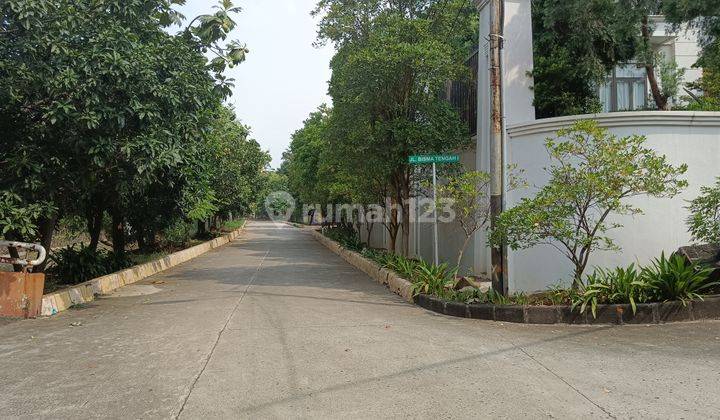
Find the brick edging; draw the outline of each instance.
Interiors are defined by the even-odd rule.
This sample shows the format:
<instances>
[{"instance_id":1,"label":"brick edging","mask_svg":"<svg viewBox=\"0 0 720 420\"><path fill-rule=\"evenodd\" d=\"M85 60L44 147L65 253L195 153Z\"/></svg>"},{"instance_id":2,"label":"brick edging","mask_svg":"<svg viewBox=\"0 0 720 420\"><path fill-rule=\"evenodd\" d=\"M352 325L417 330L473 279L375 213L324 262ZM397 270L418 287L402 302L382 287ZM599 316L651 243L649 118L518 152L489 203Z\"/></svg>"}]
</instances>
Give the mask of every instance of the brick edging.
<instances>
[{"instance_id":1,"label":"brick edging","mask_svg":"<svg viewBox=\"0 0 720 420\"><path fill-rule=\"evenodd\" d=\"M449 301L426 295L419 295L416 300L417 305L434 312L457 317L517 323L538 324L655 324L662 323L720 319L720 296L711 296L702 301L688 302L686 306L679 302L637 304L637 311L634 315L630 304L608 305L598 305L596 319L589 313L582 314L577 310L573 311L570 306L534 306L478 304L467 304Z\"/></svg>"},{"instance_id":2,"label":"brick edging","mask_svg":"<svg viewBox=\"0 0 720 420\"><path fill-rule=\"evenodd\" d=\"M358 253L344 248L338 243L325 236L317 230L311 230L312 236L319 242L353 266L365 273L378 283L386 285L392 292L400 296L409 303L414 303L414 300L411 289L411 283L407 280L400 277L395 273L382 267Z\"/></svg>"},{"instance_id":3,"label":"brick edging","mask_svg":"<svg viewBox=\"0 0 720 420\"><path fill-rule=\"evenodd\" d=\"M139 265L76 285L59 291L44 295L42 301L41 316L53 316L74 306L94 301L96 296L105 295L124 286L132 284L169 269L191 260L212 250L225 245L238 238L247 225L246 220L241 228L212 240L178 252L168 255L164 258Z\"/></svg>"}]
</instances>

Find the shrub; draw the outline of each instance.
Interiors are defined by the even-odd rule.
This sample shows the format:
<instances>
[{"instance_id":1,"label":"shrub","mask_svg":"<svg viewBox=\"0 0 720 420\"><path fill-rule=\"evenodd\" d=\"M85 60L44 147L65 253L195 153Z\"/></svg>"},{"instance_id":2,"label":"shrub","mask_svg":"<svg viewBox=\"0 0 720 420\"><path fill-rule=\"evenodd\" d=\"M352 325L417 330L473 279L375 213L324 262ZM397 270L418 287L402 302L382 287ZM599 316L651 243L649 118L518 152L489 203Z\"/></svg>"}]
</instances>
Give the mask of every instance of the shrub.
<instances>
[{"instance_id":1,"label":"shrub","mask_svg":"<svg viewBox=\"0 0 720 420\"><path fill-rule=\"evenodd\" d=\"M611 134L594 120L579 121L571 127L557 132L557 138L547 140L546 147L552 162L547 170L550 180L533 199L524 199L515 207L503 213L499 218L491 237L493 246L507 245L513 250L529 248L538 245L549 245L559 250L575 266L573 287L580 288L592 252L602 250L619 251L618 247L608 232L622 226L610 220L617 215L634 215L642 213L642 209L631 204L626 199L639 196L662 197L675 197L688 183L680 178L687 170L686 164L676 167L669 164L666 158L645 147L645 137L633 136L620 138Z\"/></svg>"},{"instance_id":2,"label":"shrub","mask_svg":"<svg viewBox=\"0 0 720 420\"><path fill-rule=\"evenodd\" d=\"M687 261L683 256L675 254L667 259L663 253L660 258L653 261L652 265L643 269L642 276L644 281L648 284L652 299L656 301L682 301L684 305L693 300L702 300L702 294L719 283L708 281L713 269L702 267Z\"/></svg>"},{"instance_id":3,"label":"shrub","mask_svg":"<svg viewBox=\"0 0 720 420\"><path fill-rule=\"evenodd\" d=\"M691 215L688 220L689 229L695 240L703 241L707 243L716 244L720 244L720 177L717 182L713 187L703 187L700 196L691 202L689 208Z\"/></svg>"},{"instance_id":4,"label":"shrub","mask_svg":"<svg viewBox=\"0 0 720 420\"><path fill-rule=\"evenodd\" d=\"M589 308L595 318L598 304L630 304L634 314L637 308L635 304L647 301L649 285L642 280L640 273L634 264L626 268L617 268L613 270L598 269L592 274L588 276L586 282L572 302L573 308L579 307L582 314Z\"/></svg>"},{"instance_id":5,"label":"shrub","mask_svg":"<svg viewBox=\"0 0 720 420\"><path fill-rule=\"evenodd\" d=\"M414 270L414 274L411 278L413 295L426 294L443 298L451 294L456 283L456 270L451 270L446 263L438 266L430 264L423 261L418 263Z\"/></svg>"},{"instance_id":6,"label":"shrub","mask_svg":"<svg viewBox=\"0 0 720 420\"><path fill-rule=\"evenodd\" d=\"M82 244L77 249L76 245L69 246L51 254L50 259L52 263L51 267L47 270L49 275L53 277L60 284L74 285L124 269L131 265L128 259L118 257L114 253L103 250L94 250Z\"/></svg>"},{"instance_id":7,"label":"shrub","mask_svg":"<svg viewBox=\"0 0 720 420\"><path fill-rule=\"evenodd\" d=\"M351 227L336 227L332 228L329 228L324 231L325 236L337 242L342 246L347 249L358 252L362 251L365 248L359 236Z\"/></svg>"},{"instance_id":8,"label":"shrub","mask_svg":"<svg viewBox=\"0 0 720 420\"><path fill-rule=\"evenodd\" d=\"M163 231L163 236L166 246L180 248L186 247L193 237L196 228L194 223L191 223L181 219L177 219Z\"/></svg>"}]
</instances>

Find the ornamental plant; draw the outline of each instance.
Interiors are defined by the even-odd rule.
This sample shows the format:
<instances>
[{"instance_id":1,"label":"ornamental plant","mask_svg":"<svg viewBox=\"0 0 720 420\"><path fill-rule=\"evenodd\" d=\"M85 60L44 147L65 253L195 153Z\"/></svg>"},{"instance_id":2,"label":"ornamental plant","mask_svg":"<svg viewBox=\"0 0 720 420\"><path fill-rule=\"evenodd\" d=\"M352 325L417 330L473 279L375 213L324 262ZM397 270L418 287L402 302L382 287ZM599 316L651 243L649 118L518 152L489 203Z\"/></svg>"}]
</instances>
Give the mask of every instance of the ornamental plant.
<instances>
[{"instance_id":1,"label":"ornamental plant","mask_svg":"<svg viewBox=\"0 0 720 420\"><path fill-rule=\"evenodd\" d=\"M700 241L712 244L720 245L720 177L713 187L702 187L700 196L691 202L688 208L691 213L687 223L694 240Z\"/></svg>"},{"instance_id":2,"label":"ornamental plant","mask_svg":"<svg viewBox=\"0 0 720 420\"><path fill-rule=\"evenodd\" d=\"M497 247L504 243L513 250L530 248L542 244L552 246L564 255L574 266L573 288L580 289L585 270L593 252L600 250L619 251L619 247L610 235L611 231L622 227L615 216L642 214L642 209L629 203L626 199L639 196L656 197L675 197L688 183L680 177L688 170L686 165L672 166L665 157L644 146L646 138L642 136L617 137L592 120L584 120L557 132L557 137L547 139L546 147L552 162L546 170L551 180L532 198L523 200L514 208L501 215L491 236L491 243Z\"/></svg>"}]
</instances>

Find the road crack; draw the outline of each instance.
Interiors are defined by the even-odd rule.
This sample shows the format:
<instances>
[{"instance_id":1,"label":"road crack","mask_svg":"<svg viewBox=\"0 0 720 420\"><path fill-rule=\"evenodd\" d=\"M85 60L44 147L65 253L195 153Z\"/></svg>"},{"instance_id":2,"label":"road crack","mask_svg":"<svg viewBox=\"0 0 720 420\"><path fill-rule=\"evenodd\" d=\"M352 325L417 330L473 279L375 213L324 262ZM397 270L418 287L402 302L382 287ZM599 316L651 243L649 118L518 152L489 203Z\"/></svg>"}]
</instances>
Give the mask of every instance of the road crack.
<instances>
[{"instance_id":1,"label":"road crack","mask_svg":"<svg viewBox=\"0 0 720 420\"><path fill-rule=\"evenodd\" d=\"M524 348L520 346L516 346L517 349L534 362L556 378L562 382L571 389L577 394L584 399L607 415L609 418L616 419L616 417L606 409L597 403L573 385L560 375L555 372L543 363L538 360L533 356L527 352Z\"/></svg>"},{"instance_id":2,"label":"road crack","mask_svg":"<svg viewBox=\"0 0 720 420\"><path fill-rule=\"evenodd\" d=\"M262 269L265 261L271 252L268 250L264 255L257 268L240 297L228 316L222 328L218 333L215 341L209 353L205 359L202 367L194 379L186 395L178 412L172 417L176 420L181 416L200 378L204 373L216 350L222 336L228 328L229 323L239 308L253 283Z\"/></svg>"}]
</instances>

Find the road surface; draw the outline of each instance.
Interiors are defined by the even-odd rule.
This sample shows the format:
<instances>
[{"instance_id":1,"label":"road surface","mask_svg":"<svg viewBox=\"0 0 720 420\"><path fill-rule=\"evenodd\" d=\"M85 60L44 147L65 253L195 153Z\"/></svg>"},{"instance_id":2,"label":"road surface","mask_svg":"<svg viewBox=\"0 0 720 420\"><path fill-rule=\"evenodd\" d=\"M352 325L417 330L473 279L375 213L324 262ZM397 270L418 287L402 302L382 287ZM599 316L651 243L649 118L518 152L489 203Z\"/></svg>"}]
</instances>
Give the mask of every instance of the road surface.
<instances>
[{"instance_id":1,"label":"road surface","mask_svg":"<svg viewBox=\"0 0 720 420\"><path fill-rule=\"evenodd\" d=\"M331 418L470 418L487 417L630 418L720 418L720 322L649 326L602 327L572 326L528 326L444 317L407 304L315 242L306 231L255 221L241 240L80 309L69 311L54 318L0 323L0 418Z\"/></svg>"}]
</instances>

